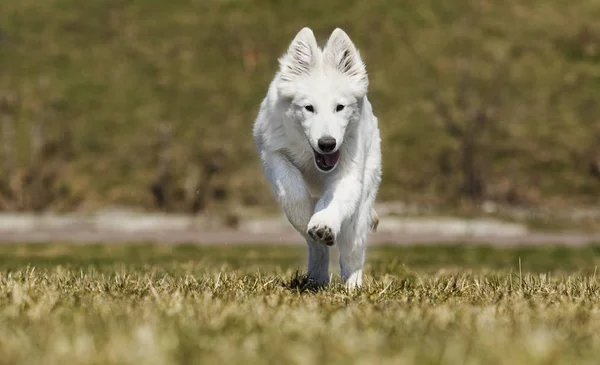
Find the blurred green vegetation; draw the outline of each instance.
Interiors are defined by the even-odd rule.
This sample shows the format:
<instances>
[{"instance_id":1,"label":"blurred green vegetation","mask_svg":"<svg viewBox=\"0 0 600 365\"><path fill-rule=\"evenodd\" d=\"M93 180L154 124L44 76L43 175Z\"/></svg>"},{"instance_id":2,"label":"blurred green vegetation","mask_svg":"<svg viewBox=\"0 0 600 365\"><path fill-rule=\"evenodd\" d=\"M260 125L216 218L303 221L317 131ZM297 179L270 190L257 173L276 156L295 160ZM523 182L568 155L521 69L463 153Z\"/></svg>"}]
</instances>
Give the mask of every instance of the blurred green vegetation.
<instances>
[{"instance_id":1,"label":"blurred green vegetation","mask_svg":"<svg viewBox=\"0 0 600 365\"><path fill-rule=\"evenodd\" d=\"M425 0L352 2L336 0L314 2L181 0L165 1L85 0L3 0L0 6L0 79L1 121L0 210L59 210L92 209L108 204L122 204L171 211L198 212L215 207L271 205L273 201L258 162L251 137L252 124L281 55L300 27L310 26L322 43L336 26L346 30L363 55L371 78L370 97L382 127L385 174L379 199L395 199L444 205L488 199L507 204L596 204L600 195L600 30L600 3L593 1L532 0L442 1Z\"/></svg>"}]
</instances>

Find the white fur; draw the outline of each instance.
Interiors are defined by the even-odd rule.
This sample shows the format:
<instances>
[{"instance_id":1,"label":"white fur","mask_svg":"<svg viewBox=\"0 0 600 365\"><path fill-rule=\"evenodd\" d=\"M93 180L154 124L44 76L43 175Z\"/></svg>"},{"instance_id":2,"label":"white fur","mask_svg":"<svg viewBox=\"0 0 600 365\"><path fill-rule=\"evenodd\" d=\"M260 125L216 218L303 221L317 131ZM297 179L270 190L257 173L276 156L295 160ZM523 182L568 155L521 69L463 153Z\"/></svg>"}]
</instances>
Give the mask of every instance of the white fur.
<instances>
[{"instance_id":1,"label":"white fur","mask_svg":"<svg viewBox=\"0 0 600 365\"><path fill-rule=\"evenodd\" d=\"M353 43L343 29L335 29L323 49L319 48L313 33L309 28L303 28L292 41L286 54L280 58L280 68L269 88L254 125L254 139L267 178L272 185L277 198L289 221L307 241L309 251L308 274L315 281L325 284L329 282L329 248L318 235L332 236L340 251L341 276L348 287L362 286L362 273L369 230L376 227L378 219L373 207L381 179L381 157L378 121L367 98L368 78L365 67ZM323 172L316 167L313 149L319 151L318 139L329 135L337 140L336 148L341 154L338 164L331 171ZM313 106L313 113L304 108L309 104ZM335 109L337 105L345 106L340 112Z\"/></svg>"}]
</instances>

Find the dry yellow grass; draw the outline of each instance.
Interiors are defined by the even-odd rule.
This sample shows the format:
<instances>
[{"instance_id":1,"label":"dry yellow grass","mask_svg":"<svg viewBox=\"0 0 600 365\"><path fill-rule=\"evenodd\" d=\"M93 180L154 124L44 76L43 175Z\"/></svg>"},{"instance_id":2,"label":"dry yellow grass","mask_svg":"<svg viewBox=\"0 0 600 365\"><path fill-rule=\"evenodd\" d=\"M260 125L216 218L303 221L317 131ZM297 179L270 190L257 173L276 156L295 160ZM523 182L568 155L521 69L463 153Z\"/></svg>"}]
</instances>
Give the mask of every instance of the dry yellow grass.
<instances>
[{"instance_id":1,"label":"dry yellow grass","mask_svg":"<svg viewBox=\"0 0 600 365\"><path fill-rule=\"evenodd\" d=\"M486 247L440 247L374 248L369 254L367 286L356 292L347 292L336 279L332 287L312 291L294 271L303 264L303 247L252 246L248 247L136 246L90 246L49 245L45 246L1 246L0 281L0 364L9 364L305 364L528 364L596 364L600 354L600 288L595 269L600 260L600 252L596 247L564 248L493 249Z\"/></svg>"}]
</instances>

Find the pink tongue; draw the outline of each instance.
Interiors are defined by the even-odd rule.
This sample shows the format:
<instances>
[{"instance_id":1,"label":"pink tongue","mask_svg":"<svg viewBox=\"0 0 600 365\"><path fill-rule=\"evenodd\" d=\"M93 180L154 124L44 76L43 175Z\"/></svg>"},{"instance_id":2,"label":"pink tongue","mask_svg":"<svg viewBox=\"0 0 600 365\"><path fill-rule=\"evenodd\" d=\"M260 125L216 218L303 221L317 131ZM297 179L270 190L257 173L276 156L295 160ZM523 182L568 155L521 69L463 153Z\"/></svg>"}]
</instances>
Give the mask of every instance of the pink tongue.
<instances>
[{"instance_id":1,"label":"pink tongue","mask_svg":"<svg viewBox=\"0 0 600 365\"><path fill-rule=\"evenodd\" d=\"M338 161L340 156L340 152L338 151L334 152L336 153L328 154L324 154L322 155L324 159L326 165L329 167L335 166L335 165Z\"/></svg>"}]
</instances>

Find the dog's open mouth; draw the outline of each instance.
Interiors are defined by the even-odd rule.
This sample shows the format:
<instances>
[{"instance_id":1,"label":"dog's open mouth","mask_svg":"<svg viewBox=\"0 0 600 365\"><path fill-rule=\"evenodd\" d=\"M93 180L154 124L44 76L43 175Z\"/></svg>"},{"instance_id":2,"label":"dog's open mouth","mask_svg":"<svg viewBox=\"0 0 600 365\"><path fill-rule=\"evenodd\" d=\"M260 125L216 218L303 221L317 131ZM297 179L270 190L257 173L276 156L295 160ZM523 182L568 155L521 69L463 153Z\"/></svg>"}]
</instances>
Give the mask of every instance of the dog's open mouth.
<instances>
[{"instance_id":1,"label":"dog's open mouth","mask_svg":"<svg viewBox=\"0 0 600 365\"><path fill-rule=\"evenodd\" d=\"M322 154L314 150L315 160L316 164L319 170L326 172L331 171L337 164L339 160L340 156L340 150L327 154Z\"/></svg>"}]
</instances>

